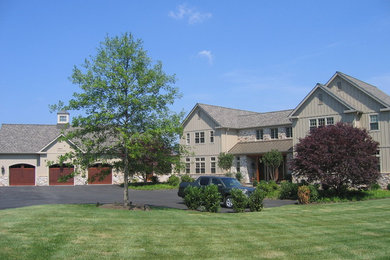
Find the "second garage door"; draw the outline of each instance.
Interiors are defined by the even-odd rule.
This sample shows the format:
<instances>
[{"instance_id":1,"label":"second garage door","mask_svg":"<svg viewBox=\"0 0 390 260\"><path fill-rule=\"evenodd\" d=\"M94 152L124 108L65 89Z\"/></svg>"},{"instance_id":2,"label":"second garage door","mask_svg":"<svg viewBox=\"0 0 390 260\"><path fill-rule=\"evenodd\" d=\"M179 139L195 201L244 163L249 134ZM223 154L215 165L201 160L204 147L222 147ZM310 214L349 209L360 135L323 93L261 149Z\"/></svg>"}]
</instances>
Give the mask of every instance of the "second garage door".
<instances>
[{"instance_id":1,"label":"second garage door","mask_svg":"<svg viewBox=\"0 0 390 260\"><path fill-rule=\"evenodd\" d=\"M107 165L95 165L95 166L88 168L88 184L112 184L112 167L111 167Z\"/></svg>"},{"instance_id":2,"label":"second garage door","mask_svg":"<svg viewBox=\"0 0 390 260\"><path fill-rule=\"evenodd\" d=\"M58 165L54 165L56 166L51 166L49 169L49 185L74 185L74 178L68 178L65 182L59 181L59 178L66 176L74 172L74 167L61 167Z\"/></svg>"}]
</instances>

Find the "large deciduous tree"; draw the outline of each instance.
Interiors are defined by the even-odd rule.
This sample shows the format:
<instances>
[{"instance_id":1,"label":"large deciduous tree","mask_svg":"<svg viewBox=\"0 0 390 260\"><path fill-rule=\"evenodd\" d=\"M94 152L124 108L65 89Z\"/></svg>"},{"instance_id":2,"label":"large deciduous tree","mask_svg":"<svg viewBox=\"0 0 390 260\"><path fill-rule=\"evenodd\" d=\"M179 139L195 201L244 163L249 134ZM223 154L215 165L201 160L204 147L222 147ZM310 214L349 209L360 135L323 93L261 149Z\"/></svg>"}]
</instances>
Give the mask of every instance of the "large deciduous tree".
<instances>
[{"instance_id":1,"label":"large deciduous tree","mask_svg":"<svg viewBox=\"0 0 390 260\"><path fill-rule=\"evenodd\" d=\"M299 141L295 148L296 153L291 165L295 175L305 177L309 182L318 181L328 186L333 188L337 191L341 191L342 187L346 186L358 188L363 185L369 185L373 183L377 180L379 174L378 169L378 159L376 155L379 144L373 140L365 129L357 128L345 123L338 123L335 125L327 126L311 130L310 134Z\"/></svg>"},{"instance_id":2,"label":"large deciduous tree","mask_svg":"<svg viewBox=\"0 0 390 260\"><path fill-rule=\"evenodd\" d=\"M161 61L153 64L143 47L142 40L134 39L131 34L126 33L118 37L106 37L105 41L101 42L96 55L86 59L81 68L75 66L71 78L73 83L81 88L80 93L74 93L72 98L65 107L61 101L58 105L51 106L53 110L63 109L80 111L80 115L73 118L71 127L66 133L65 139L73 141L79 148L61 157L59 161L71 161L85 169L96 161L103 162L110 162L115 169L124 173L124 204L129 205L128 182L129 176L139 173L151 172L160 173L167 173L170 169L170 164L178 162L178 152L177 137L181 132L180 120L183 116L170 111L169 107L179 96L177 88L173 86L176 78L163 72Z\"/></svg>"}]
</instances>

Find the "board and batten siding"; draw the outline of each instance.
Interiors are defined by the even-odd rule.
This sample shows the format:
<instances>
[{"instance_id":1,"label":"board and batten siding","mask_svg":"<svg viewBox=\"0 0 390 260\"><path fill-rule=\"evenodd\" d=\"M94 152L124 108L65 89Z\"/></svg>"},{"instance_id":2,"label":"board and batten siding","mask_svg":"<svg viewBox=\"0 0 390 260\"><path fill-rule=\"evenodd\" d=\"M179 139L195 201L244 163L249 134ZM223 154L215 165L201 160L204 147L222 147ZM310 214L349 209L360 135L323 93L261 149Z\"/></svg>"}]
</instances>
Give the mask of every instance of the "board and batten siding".
<instances>
[{"instance_id":1,"label":"board and batten siding","mask_svg":"<svg viewBox=\"0 0 390 260\"><path fill-rule=\"evenodd\" d=\"M217 158L220 152L222 152L222 143L225 137L224 135L225 133L224 129L218 129L216 122L209 117L205 112L198 108L197 108L188 118L183 126L183 135L180 139L180 145L186 145L187 132L190 134L190 145L186 146L190 154L188 157L191 159L190 166L190 173L195 173L195 157L205 157L205 168L206 174L211 174L211 157L215 157L215 162L217 162ZM201 143L195 144L195 132L205 132L205 143ZM210 141L210 131L214 131L214 141L212 144ZM221 173L221 170L216 166L216 174ZM185 162L186 158L182 158L182 161Z\"/></svg>"}]
</instances>

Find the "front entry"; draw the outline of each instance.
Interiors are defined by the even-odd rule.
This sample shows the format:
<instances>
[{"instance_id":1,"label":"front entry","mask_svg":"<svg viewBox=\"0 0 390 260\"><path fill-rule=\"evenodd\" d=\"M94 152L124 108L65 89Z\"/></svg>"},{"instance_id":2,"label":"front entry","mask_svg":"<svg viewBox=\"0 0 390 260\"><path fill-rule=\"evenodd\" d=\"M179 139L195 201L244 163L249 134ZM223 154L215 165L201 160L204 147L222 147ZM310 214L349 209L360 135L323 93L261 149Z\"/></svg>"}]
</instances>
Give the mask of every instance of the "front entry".
<instances>
[{"instance_id":1,"label":"front entry","mask_svg":"<svg viewBox=\"0 0 390 260\"><path fill-rule=\"evenodd\" d=\"M262 155L255 157L257 168L256 173L257 181L259 181L263 180L268 181L273 180L279 182L285 179L287 175L287 160L286 155L283 155L283 161L279 167L273 172L271 168L267 167L262 161L261 159Z\"/></svg>"}]
</instances>

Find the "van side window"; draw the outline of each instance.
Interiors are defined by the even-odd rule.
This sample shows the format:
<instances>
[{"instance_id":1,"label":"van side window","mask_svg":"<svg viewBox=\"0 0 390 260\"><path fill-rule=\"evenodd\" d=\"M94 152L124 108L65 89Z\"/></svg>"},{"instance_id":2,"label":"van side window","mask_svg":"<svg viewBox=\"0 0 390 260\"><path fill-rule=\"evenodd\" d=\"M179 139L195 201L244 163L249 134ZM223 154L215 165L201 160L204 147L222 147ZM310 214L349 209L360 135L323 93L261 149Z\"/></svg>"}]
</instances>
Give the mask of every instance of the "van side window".
<instances>
[{"instance_id":1,"label":"van side window","mask_svg":"<svg viewBox=\"0 0 390 260\"><path fill-rule=\"evenodd\" d=\"M198 183L202 186L208 185L209 183L209 178L205 177L207 178L202 178L200 179L200 183Z\"/></svg>"}]
</instances>

